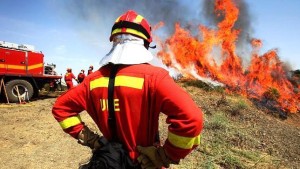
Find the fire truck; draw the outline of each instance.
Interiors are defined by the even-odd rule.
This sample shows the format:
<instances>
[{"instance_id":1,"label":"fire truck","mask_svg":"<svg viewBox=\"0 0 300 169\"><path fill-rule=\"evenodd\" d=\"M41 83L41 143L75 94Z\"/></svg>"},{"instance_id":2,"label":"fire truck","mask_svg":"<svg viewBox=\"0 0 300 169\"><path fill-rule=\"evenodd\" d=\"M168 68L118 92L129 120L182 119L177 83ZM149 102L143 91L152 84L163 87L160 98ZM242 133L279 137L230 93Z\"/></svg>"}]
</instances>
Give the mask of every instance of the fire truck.
<instances>
[{"instance_id":1,"label":"fire truck","mask_svg":"<svg viewBox=\"0 0 300 169\"><path fill-rule=\"evenodd\" d=\"M62 77L56 74L55 69L54 71L55 65L53 64L44 64L44 55L42 52L38 52L34 50L34 46L30 45L10 43L4 41L0 41L0 72L1 88L5 89L5 95L3 95L4 90L0 90L2 95L6 97L10 102L17 102L21 100L19 99L28 100L33 97L38 96L39 91L46 86L50 86L55 88L60 81Z\"/></svg>"}]
</instances>

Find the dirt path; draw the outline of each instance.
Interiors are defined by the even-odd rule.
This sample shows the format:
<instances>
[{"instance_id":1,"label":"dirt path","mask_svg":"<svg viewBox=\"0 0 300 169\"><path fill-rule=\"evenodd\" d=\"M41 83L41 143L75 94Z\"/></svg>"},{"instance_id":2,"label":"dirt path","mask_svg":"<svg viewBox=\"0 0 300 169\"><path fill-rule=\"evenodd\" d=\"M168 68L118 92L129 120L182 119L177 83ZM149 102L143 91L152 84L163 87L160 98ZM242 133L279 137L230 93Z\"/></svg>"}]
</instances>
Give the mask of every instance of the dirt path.
<instances>
[{"instance_id":1,"label":"dirt path","mask_svg":"<svg viewBox=\"0 0 300 169\"><path fill-rule=\"evenodd\" d=\"M5 169L20 168L24 169L41 168L55 168L59 169L74 168L78 168L78 163L85 160L89 157L89 149L79 145L75 140L63 132L60 127L51 114L51 108L56 98L51 98L49 99L45 99L22 105L13 104L9 105L0 104L0 127L1 131L0 140L0 168ZM87 122L91 121L84 112L82 117Z\"/></svg>"}]
</instances>

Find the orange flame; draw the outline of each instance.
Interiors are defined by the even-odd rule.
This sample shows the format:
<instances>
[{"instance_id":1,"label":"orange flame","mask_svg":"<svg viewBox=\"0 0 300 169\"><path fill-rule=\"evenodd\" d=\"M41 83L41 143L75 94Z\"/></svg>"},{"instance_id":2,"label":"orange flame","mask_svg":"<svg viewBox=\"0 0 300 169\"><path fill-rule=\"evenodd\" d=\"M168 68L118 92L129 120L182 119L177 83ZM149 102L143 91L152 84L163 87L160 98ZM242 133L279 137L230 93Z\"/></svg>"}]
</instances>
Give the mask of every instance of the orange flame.
<instances>
[{"instance_id":1,"label":"orange flame","mask_svg":"<svg viewBox=\"0 0 300 169\"><path fill-rule=\"evenodd\" d=\"M218 16L223 16L223 20L219 22L216 29L211 29L202 25L199 26L199 33L197 37L192 36L190 32L181 27L179 22L176 24L174 34L165 41L160 43L161 49L158 53L164 64L168 66L176 69L181 72L187 77L195 77L191 72L184 71L193 68L199 76L209 78L224 83L229 90L239 93L248 97L262 99L264 93L271 88L277 90L279 94L277 102L282 109L289 112L294 113L300 110L299 99L299 94L294 93L294 88L288 79L285 72L281 61L280 61L276 50L272 50L260 56L258 52L262 45L261 39L252 39L251 44L253 49L251 61L247 69L243 69L241 57L236 54L236 42L241 30L234 29L234 25L238 18L239 10L232 0L215 0L215 14ZM217 58L216 53L219 53L221 62Z\"/></svg>"}]
</instances>

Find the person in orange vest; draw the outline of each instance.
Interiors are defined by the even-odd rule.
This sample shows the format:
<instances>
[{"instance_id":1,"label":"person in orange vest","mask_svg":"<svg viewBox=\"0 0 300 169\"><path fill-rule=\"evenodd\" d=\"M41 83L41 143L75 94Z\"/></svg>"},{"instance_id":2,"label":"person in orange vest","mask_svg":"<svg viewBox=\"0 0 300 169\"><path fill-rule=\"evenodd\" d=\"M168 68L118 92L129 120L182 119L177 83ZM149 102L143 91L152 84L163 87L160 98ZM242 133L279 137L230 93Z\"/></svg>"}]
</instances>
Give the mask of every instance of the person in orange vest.
<instances>
[{"instance_id":1,"label":"person in orange vest","mask_svg":"<svg viewBox=\"0 0 300 169\"><path fill-rule=\"evenodd\" d=\"M80 73L79 73L77 77L78 81L78 83L82 83L85 77L84 70L82 69Z\"/></svg>"},{"instance_id":2,"label":"person in orange vest","mask_svg":"<svg viewBox=\"0 0 300 169\"><path fill-rule=\"evenodd\" d=\"M130 168L139 167L144 169L169 167L172 164L178 164L180 160L185 158L188 154L200 144L200 136L203 126L203 113L188 94L176 83L165 69L148 64L153 58L152 53L148 50L149 46L152 41L151 28L147 20L142 16L131 10L129 10L116 19L111 31L110 41L113 43L111 51L100 61L101 68L96 71L85 78L84 82L58 98L55 103L52 109L52 113L64 131L76 139L80 144L90 147L93 151L93 156L90 162L84 167L93 168L103 168L103 163L110 168ZM81 119L79 114L85 110L92 118L103 135L102 137L90 130ZM167 115L168 133L167 138L160 143L158 127L159 125L159 117L161 113Z\"/></svg>"},{"instance_id":3,"label":"person in orange vest","mask_svg":"<svg viewBox=\"0 0 300 169\"><path fill-rule=\"evenodd\" d=\"M67 71L64 77L65 83L66 81L67 89L69 89L73 88L73 84L72 80L75 79L78 83L78 81L72 72L72 69L71 68L67 68Z\"/></svg>"},{"instance_id":4,"label":"person in orange vest","mask_svg":"<svg viewBox=\"0 0 300 169\"><path fill-rule=\"evenodd\" d=\"M87 75L91 75L89 74L93 73L93 66L92 65L90 66L89 67Z\"/></svg>"}]
</instances>

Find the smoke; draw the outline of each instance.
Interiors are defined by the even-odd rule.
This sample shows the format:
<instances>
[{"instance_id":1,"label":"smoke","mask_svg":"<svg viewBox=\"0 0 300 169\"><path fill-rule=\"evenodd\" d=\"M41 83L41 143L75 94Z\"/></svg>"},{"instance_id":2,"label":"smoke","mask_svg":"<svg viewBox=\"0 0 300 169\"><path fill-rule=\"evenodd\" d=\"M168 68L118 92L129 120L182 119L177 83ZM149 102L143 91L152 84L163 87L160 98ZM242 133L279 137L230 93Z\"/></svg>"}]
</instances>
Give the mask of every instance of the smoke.
<instances>
[{"instance_id":1,"label":"smoke","mask_svg":"<svg viewBox=\"0 0 300 169\"><path fill-rule=\"evenodd\" d=\"M146 18L150 23L153 26L160 22L164 22L164 26L153 33L163 39L169 37L174 31L174 24L178 22L193 34L198 34L198 25L203 25L208 23L210 26L214 26L223 19L224 16L217 17L214 11L215 0L188 0L184 1L178 0L159 0L145 1L137 0L133 1L123 0L116 1L96 0L74 1L56 1L60 3L61 9L60 13L66 16L67 21L77 30L82 38L94 44L105 44L98 41L108 40L111 30L111 28L114 23L115 19L126 11L130 9L134 10ZM239 55L250 54L249 42L251 31L250 17L248 7L244 0L234 0L240 12L237 22L235 24L235 29L240 29L241 31L237 44L237 51Z\"/></svg>"},{"instance_id":2,"label":"smoke","mask_svg":"<svg viewBox=\"0 0 300 169\"><path fill-rule=\"evenodd\" d=\"M223 19L223 15L221 19L221 17L216 17L214 10L215 5L215 1L209 0L204 0L200 7L202 7L202 11L201 13L207 21L209 25L214 25L214 26L218 23Z\"/></svg>"},{"instance_id":3,"label":"smoke","mask_svg":"<svg viewBox=\"0 0 300 169\"><path fill-rule=\"evenodd\" d=\"M252 30L251 25L251 19L247 3L243 0L234 0L234 2L239 10L239 13L238 20L235 22L234 29L238 29L241 30L240 37L238 38L249 40L249 33L250 35ZM202 13L207 20L208 24L213 25L211 26L216 26L217 24L218 23L224 19L224 15L216 15L214 8L215 6L215 1L209 0L204 0L203 3L202 5L201 3L202 9Z\"/></svg>"},{"instance_id":4,"label":"smoke","mask_svg":"<svg viewBox=\"0 0 300 169\"><path fill-rule=\"evenodd\" d=\"M150 23L153 26L162 21L166 24L163 29L170 34L173 32L175 22L179 22L184 24L187 22L186 17L191 13L188 7L183 4L180 0L162 0L142 1L138 0L134 1L122 0L117 1L95 0L86 0L84 1L67 1L61 2L69 14L69 16L72 16L76 22L83 22L88 24L92 24L101 27L105 27L106 30L110 30L116 18L125 12L130 9L134 10L146 18Z\"/></svg>"},{"instance_id":5,"label":"smoke","mask_svg":"<svg viewBox=\"0 0 300 169\"><path fill-rule=\"evenodd\" d=\"M248 64L250 60L249 60L251 52L251 46L249 45L252 38L253 30L251 23L252 19L248 8L248 4L243 0L233 0L239 10L239 14L238 19L235 23L234 28L240 30L240 32L237 43L236 42L237 50L237 54L242 57L244 62L243 64L246 65ZM202 9L202 13L201 14L205 17L206 21L209 26L216 27L218 23L222 21L225 18L224 13L219 13L222 15L216 15L215 10L215 1L211 0L204 0L202 4L201 5Z\"/></svg>"},{"instance_id":6,"label":"smoke","mask_svg":"<svg viewBox=\"0 0 300 169\"><path fill-rule=\"evenodd\" d=\"M123 0L116 1L96 0L87 0L83 1L56 1L62 5L61 13L67 14L69 19L75 27L86 28L87 27L91 30L95 30L103 32L109 37L110 30L116 18L126 11L130 9L134 10L146 18L150 23L153 26L160 22L164 22L164 27L160 28L166 37L172 34L174 30L174 24L178 22L184 27L188 29L192 32L197 31L197 25L207 23L212 26L213 26L222 20L224 16L216 16L214 10L214 0L188 0L184 1L178 0L158 0L146 1L137 0L133 1ZM244 0L234 0L240 11L238 20L235 25L235 29L239 29L242 30L239 37L238 45L242 45L251 38L250 35L252 31L250 21L251 20L247 4ZM85 27L81 26L85 24Z\"/></svg>"}]
</instances>

